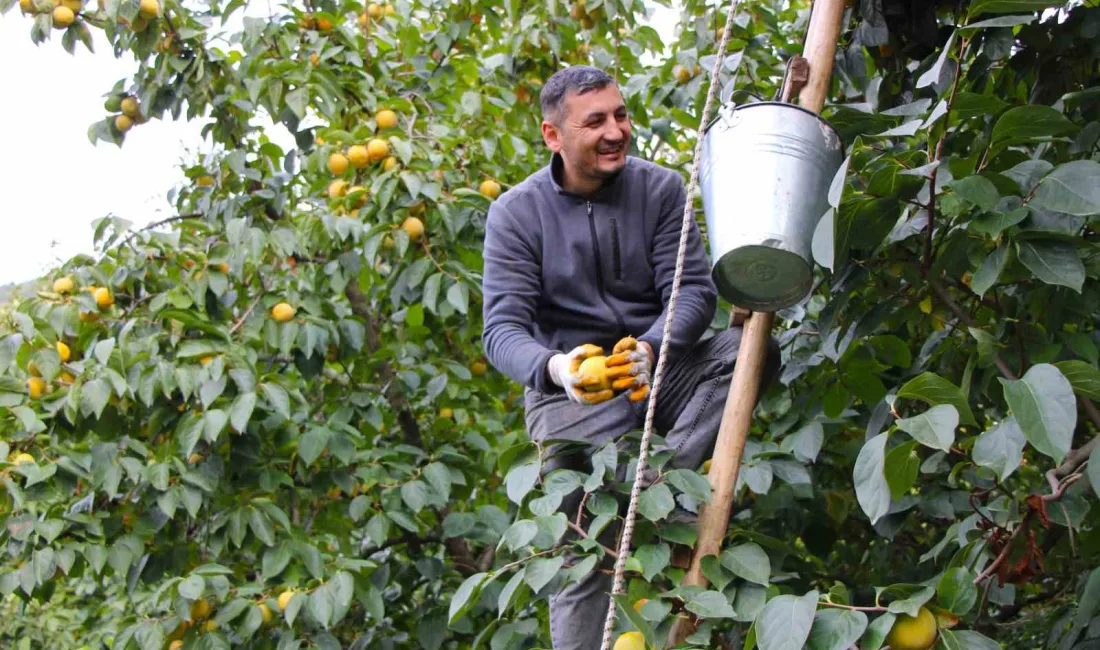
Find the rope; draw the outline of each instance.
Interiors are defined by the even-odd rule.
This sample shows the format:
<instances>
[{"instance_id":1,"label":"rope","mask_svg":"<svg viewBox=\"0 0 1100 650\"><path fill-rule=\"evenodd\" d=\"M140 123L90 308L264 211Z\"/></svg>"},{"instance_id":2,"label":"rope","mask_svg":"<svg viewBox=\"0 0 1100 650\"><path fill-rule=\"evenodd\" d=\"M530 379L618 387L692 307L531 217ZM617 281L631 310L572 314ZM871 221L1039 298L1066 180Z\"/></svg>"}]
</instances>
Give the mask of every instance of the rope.
<instances>
[{"instance_id":1,"label":"rope","mask_svg":"<svg viewBox=\"0 0 1100 650\"><path fill-rule=\"evenodd\" d=\"M666 361L668 344L682 278L688 234L694 219L694 194L698 184L699 168L703 142L702 132L710 120L719 79L719 71L724 65L724 57L739 0L731 0L724 29L711 75L694 154L690 179L686 194L674 279L665 320L657 366L653 378L636 472L615 566L613 584L604 630L601 650L609 650L613 631L616 611L614 596L623 592L625 565L633 533L643 473L646 468L656 406Z\"/></svg>"}]
</instances>

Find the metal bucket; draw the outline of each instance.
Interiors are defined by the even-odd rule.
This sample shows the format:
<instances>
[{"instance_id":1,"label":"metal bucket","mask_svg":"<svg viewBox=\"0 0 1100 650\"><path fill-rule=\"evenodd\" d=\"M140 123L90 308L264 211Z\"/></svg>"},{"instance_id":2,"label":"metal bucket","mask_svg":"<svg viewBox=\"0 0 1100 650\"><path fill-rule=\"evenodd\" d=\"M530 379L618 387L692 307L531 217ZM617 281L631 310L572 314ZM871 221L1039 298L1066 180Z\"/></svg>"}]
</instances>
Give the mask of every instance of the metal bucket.
<instances>
[{"instance_id":1,"label":"metal bucket","mask_svg":"<svg viewBox=\"0 0 1100 650\"><path fill-rule=\"evenodd\" d=\"M829 208L828 190L844 156L840 137L830 124L815 113L795 105L777 102L759 102L735 106L726 103L718 116L705 130L700 173L700 182L710 246L713 277L721 296L734 304L758 311L775 312L800 302L812 288L813 268L811 245L816 224Z\"/></svg>"}]
</instances>

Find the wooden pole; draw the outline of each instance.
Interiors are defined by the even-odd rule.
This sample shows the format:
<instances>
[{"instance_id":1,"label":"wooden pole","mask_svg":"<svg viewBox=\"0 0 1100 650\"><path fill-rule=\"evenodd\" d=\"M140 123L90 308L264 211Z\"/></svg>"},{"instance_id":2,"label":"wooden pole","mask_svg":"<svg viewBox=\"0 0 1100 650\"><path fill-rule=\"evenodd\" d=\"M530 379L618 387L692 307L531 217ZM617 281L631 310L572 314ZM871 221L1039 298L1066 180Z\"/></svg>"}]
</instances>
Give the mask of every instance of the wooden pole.
<instances>
[{"instance_id":1,"label":"wooden pole","mask_svg":"<svg viewBox=\"0 0 1100 650\"><path fill-rule=\"evenodd\" d=\"M697 540L689 569L683 581L684 586L707 586L708 582L701 570L701 559L708 555L718 555L728 527L741 460L751 420L758 398L769 338L774 320L774 313L754 312L745 321L743 335L721 422L708 478L712 487L711 504L701 507ZM815 112L820 112L827 96L845 0L814 0L803 55L809 65L809 78L799 94L799 105ZM695 630L694 621L688 616L681 616L674 624L669 637L669 647L682 643Z\"/></svg>"}]
</instances>

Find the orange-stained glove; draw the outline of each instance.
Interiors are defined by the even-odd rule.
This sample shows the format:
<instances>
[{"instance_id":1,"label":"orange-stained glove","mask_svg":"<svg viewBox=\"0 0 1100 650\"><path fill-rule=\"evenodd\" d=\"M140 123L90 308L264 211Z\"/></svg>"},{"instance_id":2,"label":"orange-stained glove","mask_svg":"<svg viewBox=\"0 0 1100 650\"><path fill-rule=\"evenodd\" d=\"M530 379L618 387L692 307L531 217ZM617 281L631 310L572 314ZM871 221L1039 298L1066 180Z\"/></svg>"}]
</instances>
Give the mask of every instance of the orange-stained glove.
<instances>
[{"instance_id":1,"label":"orange-stained glove","mask_svg":"<svg viewBox=\"0 0 1100 650\"><path fill-rule=\"evenodd\" d=\"M612 356L608 357L606 364L609 370L608 376L614 376L612 389L616 391L630 390L629 401L636 402L645 399L649 391L649 379L652 369L652 360L646 348L639 345L635 338L629 336L623 338L614 346Z\"/></svg>"},{"instance_id":2,"label":"orange-stained glove","mask_svg":"<svg viewBox=\"0 0 1100 650\"><path fill-rule=\"evenodd\" d=\"M604 355L603 348L593 344L585 344L576 347L567 354L555 354L549 361L547 366L549 376L554 383L563 388L570 400L580 404L596 404L611 399L614 395L614 390L595 385L583 386L580 371L580 367L583 361L591 357L600 357Z\"/></svg>"}]
</instances>

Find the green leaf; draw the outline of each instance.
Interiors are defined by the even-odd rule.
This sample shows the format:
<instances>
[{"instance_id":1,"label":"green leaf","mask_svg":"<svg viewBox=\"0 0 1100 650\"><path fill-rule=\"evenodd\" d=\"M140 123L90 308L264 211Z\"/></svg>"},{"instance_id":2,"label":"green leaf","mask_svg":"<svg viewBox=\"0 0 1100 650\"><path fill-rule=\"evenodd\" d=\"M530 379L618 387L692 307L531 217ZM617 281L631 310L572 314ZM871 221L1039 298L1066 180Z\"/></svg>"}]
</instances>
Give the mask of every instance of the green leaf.
<instances>
[{"instance_id":1,"label":"green leaf","mask_svg":"<svg viewBox=\"0 0 1100 650\"><path fill-rule=\"evenodd\" d=\"M281 386L277 384L269 382L265 382L260 386L265 398L273 409L285 419L289 420L291 416L290 407L289 396L286 390Z\"/></svg>"},{"instance_id":2,"label":"green leaf","mask_svg":"<svg viewBox=\"0 0 1100 650\"><path fill-rule=\"evenodd\" d=\"M1080 294L1086 276L1084 267L1073 245L1066 242L1021 240L1016 242L1019 259L1038 279L1048 284L1068 287Z\"/></svg>"},{"instance_id":3,"label":"green leaf","mask_svg":"<svg viewBox=\"0 0 1100 650\"><path fill-rule=\"evenodd\" d=\"M532 541L539 532L539 528L535 521L526 519L515 522L505 533L498 544L498 548L502 545L506 546L510 551L515 552Z\"/></svg>"},{"instance_id":4,"label":"green leaf","mask_svg":"<svg viewBox=\"0 0 1100 650\"><path fill-rule=\"evenodd\" d=\"M895 584L883 589L881 595L882 599L891 601L887 607L889 612L897 614L901 613L914 617L919 613L919 609L935 595L935 590L931 587L918 584Z\"/></svg>"},{"instance_id":5,"label":"green leaf","mask_svg":"<svg viewBox=\"0 0 1100 650\"><path fill-rule=\"evenodd\" d=\"M831 608L827 608L816 612L807 645L810 650L848 650L864 633L868 624L867 617L863 612Z\"/></svg>"},{"instance_id":6,"label":"green leaf","mask_svg":"<svg viewBox=\"0 0 1100 650\"><path fill-rule=\"evenodd\" d=\"M448 514L443 523L444 538L460 537L465 535L472 530L477 521L473 514L466 512L452 512Z\"/></svg>"},{"instance_id":7,"label":"green leaf","mask_svg":"<svg viewBox=\"0 0 1100 650\"><path fill-rule=\"evenodd\" d=\"M883 363L900 368L908 368L912 363L912 356L908 345L899 337L892 335L879 335L868 338L868 342L873 349L875 358Z\"/></svg>"},{"instance_id":8,"label":"green leaf","mask_svg":"<svg viewBox=\"0 0 1100 650\"><path fill-rule=\"evenodd\" d=\"M793 434L786 436L781 443L781 451L794 455L801 463L811 463L815 461L820 451L824 441L824 432L821 422L811 422L803 427Z\"/></svg>"},{"instance_id":9,"label":"green leaf","mask_svg":"<svg viewBox=\"0 0 1100 650\"><path fill-rule=\"evenodd\" d=\"M1080 216L1090 216L1100 213L1100 163L1090 160L1076 160L1058 166L1044 178L1035 189L1031 203L1048 210Z\"/></svg>"},{"instance_id":10,"label":"green leaf","mask_svg":"<svg viewBox=\"0 0 1100 650\"><path fill-rule=\"evenodd\" d=\"M309 100L309 93L307 88L301 87L286 93L285 99L286 103L300 120L304 120L306 116Z\"/></svg>"},{"instance_id":11,"label":"green leaf","mask_svg":"<svg viewBox=\"0 0 1100 650\"><path fill-rule=\"evenodd\" d=\"M1064 2L1060 0L974 0L969 6L969 17L972 18L987 13L1010 13L1033 12L1052 7L1062 6Z\"/></svg>"},{"instance_id":12,"label":"green leaf","mask_svg":"<svg viewBox=\"0 0 1100 650\"><path fill-rule=\"evenodd\" d=\"M815 589L801 597L790 595L782 595L771 599L757 617L755 623L757 630L757 643L761 650L801 650L809 637L817 607L818 593Z\"/></svg>"},{"instance_id":13,"label":"green leaf","mask_svg":"<svg viewBox=\"0 0 1100 650\"><path fill-rule=\"evenodd\" d=\"M976 206L983 211L992 211L1000 199L1000 195L995 185L989 180L981 176L973 175L951 182L948 186L956 196L965 202Z\"/></svg>"},{"instance_id":14,"label":"green leaf","mask_svg":"<svg viewBox=\"0 0 1100 650\"><path fill-rule=\"evenodd\" d=\"M492 574L481 572L470 576L462 583L452 598L449 606L448 617L448 625L453 625L473 607L477 602L476 596L478 596L485 582L492 579Z\"/></svg>"},{"instance_id":15,"label":"green leaf","mask_svg":"<svg viewBox=\"0 0 1100 650\"><path fill-rule=\"evenodd\" d=\"M1003 231L1024 221L1030 213L1026 206L1009 211L1008 213L994 212L986 213L971 221L968 228L976 232L986 234L991 238L996 239Z\"/></svg>"},{"instance_id":16,"label":"green leaf","mask_svg":"<svg viewBox=\"0 0 1100 650\"><path fill-rule=\"evenodd\" d=\"M742 584L737 587L737 593L733 605L736 612L735 621L746 623L753 622L765 606L767 598L767 590L762 586L751 584Z\"/></svg>"},{"instance_id":17,"label":"green leaf","mask_svg":"<svg viewBox=\"0 0 1100 650\"><path fill-rule=\"evenodd\" d=\"M137 629L134 636L138 643L140 650L160 650L164 647L165 641L164 632L159 623L155 622L143 622Z\"/></svg>"},{"instance_id":18,"label":"green leaf","mask_svg":"<svg viewBox=\"0 0 1100 650\"><path fill-rule=\"evenodd\" d=\"M278 576L287 566L291 558L290 549L285 542L267 550L264 554L262 562L262 572L265 580L269 580Z\"/></svg>"},{"instance_id":19,"label":"green leaf","mask_svg":"<svg viewBox=\"0 0 1100 650\"><path fill-rule=\"evenodd\" d=\"M647 620L638 612L634 610L631 595L627 593L619 593L612 596L617 606L622 618L627 619L636 629L642 633L646 643L646 650L660 647L660 642L654 630Z\"/></svg>"},{"instance_id":20,"label":"green leaf","mask_svg":"<svg viewBox=\"0 0 1100 650\"><path fill-rule=\"evenodd\" d=\"M1060 135L1074 131L1077 127L1057 110L1049 106L1035 105L1026 105L1013 108L1003 113L994 125L991 138L993 146L1000 145L1042 137Z\"/></svg>"},{"instance_id":21,"label":"green leaf","mask_svg":"<svg viewBox=\"0 0 1100 650\"><path fill-rule=\"evenodd\" d=\"M917 399L934 406L941 404L952 404L959 413L961 424L968 425L973 425L977 424L967 402L960 389L950 382L936 374L931 372L925 372L901 386L896 397Z\"/></svg>"},{"instance_id":22,"label":"green leaf","mask_svg":"<svg viewBox=\"0 0 1100 650\"><path fill-rule=\"evenodd\" d=\"M448 301L459 313L463 314L467 313L469 297L469 289L463 282L456 282L449 287L446 297Z\"/></svg>"},{"instance_id":23,"label":"green leaf","mask_svg":"<svg viewBox=\"0 0 1100 650\"><path fill-rule=\"evenodd\" d=\"M749 582L767 586L769 582L771 571L770 559L761 547L757 543L750 542L725 550L720 557L721 564L739 577Z\"/></svg>"},{"instance_id":24,"label":"green leaf","mask_svg":"<svg viewBox=\"0 0 1100 650\"><path fill-rule=\"evenodd\" d=\"M1094 568L1090 574L1080 598L1074 624L1077 628L1083 628L1088 625L1100 605L1100 568Z\"/></svg>"},{"instance_id":25,"label":"green leaf","mask_svg":"<svg viewBox=\"0 0 1100 650\"><path fill-rule=\"evenodd\" d=\"M703 574L714 588L720 591L724 591L726 587L735 577L729 572L723 568L718 557L709 553L703 557L700 562L701 569Z\"/></svg>"},{"instance_id":26,"label":"green leaf","mask_svg":"<svg viewBox=\"0 0 1100 650\"><path fill-rule=\"evenodd\" d=\"M525 567L521 567L512 577L501 591L498 597L498 618L503 617L511 605L512 600L519 589L524 583Z\"/></svg>"},{"instance_id":27,"label":"green leaf","mask_svg":"<svg viewBox=\"0 0 1100 650\"><path fill-rule=\"evenodd\" d=\"M940 404L914 417L897 420L897 426L908 433L916 440L926 446L948 452L954 441L954 432L958 425L959 418L957 409L952 404Z\"/></svg>"},{"instance_id":28,"label":"green leaf","mask_svg":"<svg viewBox=\"0 0 1100 650\"><path fill-rule=\"evenodd\" d=\"M1020 380L1012 381L1001 379L1004 389L1004 396L1021 430L1030 443L1040 452L1052 458L1056 463L1060 463L1069 451L1077 418L1076 402L1071 384L1054 365L1047 364L1036 364L1030 368Z\"/></svg>"},{"instance_id":29,"label":"green leaf","mask_svg":"<svg viewBox=\"0 0 1100 650\"><path fill-rule=\"evenodd\" d=\"M559 555L555 557L541 557L532 559L527 565L524 579L526 583L533 591L537 593L553 579L561 568L564 562L564 557Z\"/></svg>"},{"instance_id":30,"label":"green leaf","mask_svg":"<svg viewBox=\"0 0 1100 650\"><path fill-rule=\"evenodd\" d=\"M935 648L945 650L1002 650L1002 645L977 632L966 630L957 631L948 629L940 629L939 634L939 640Z\"/></svg>"},{"instance_id":31,"label":"green leaf","mask_svg":"<svg viewBox=\"0 0 1100 650\"><path fill-rule=\"evenodd\" d=\"M937 604L955 615L962 616L969 612L976 603L979 591L973 581L975 576L965 567L956 567L947 570L940 579L937 589Z\"/></svg>"},{"instance_id":32,"label":"green leaf","mask_svg":"<svg viewBox=\"0 0 1100 650\"><path fill-rule=\"evenodd\" d=\"M663 570L668 566L671 558L671 548L666 544L663 543L659 544L647 544L642 546L635 551L634 556L642 565L643 575L647 581L652 581Z\"/></svg>"},{"instance_id":33,"label":"green leaf","mask_svg":"<svg viewBox=\"0 0 1100 650\"><path fill-rule=\"evenodd\" d=\"M641 494L638 501L637 512L650 521L658 521L669 515L675 507L675 502L671 491L665 483L657 483L644 490Z\"/></svg>"},{"instance_id":34,"label":"green leaf","mask_svg":"<svg viewBox=\"0 0 1100 650\"><path fill-rule=\"evenodd\" d=\"M418 479L405 483L401 486L400 491L404 503L415 513L419 513L427 503L428 499L428 489L426 484Z\"/></svg>"},{"instance_id":35,"label":"green leaf","mask_svg":"<svg viewBox=\"0 0 1100 650\"><path fill-rule=\"evenodd\" d=\"M424 468L424 475L428 482L437 493L445 500L449 498L451 486L451 474L449 469L441 463L437 462L432 462Z\"/></svg>"},{"instance_id":36,"label":"green leaf","mask_svg":"<svg viewBox=\"0 0 1100 650\"><path fill-rule=\"evenodd\" d=\"M309 429L298 441L298 453L300 458L308 465L312 465L315 460L321 455L328 443L332 433L326 428L322 426L316 426Z\"/></svg>"},{"instance_id":37,"label":"green leaf","mask_svg":"<svg viewBox=\"0 0 1100 650\"><path fill-rule=\"evenodd\" d=\"M699 616L706 618L733 618L735 614L726 597L720 592L712 590L707 590L692 596L685 605L685 609Z\"/></svg>"},{"instance_id":38,"label":"green leaf","mask_svg":"<svg viewBox=\"0 0 1100 650\"><path fill-rule=\"evenodd\" d=\"M896 619L896 615L891 613L885 613L880 616L871 622L861 639L859 647L862 650L880 650Z\"/></svg>"},{"instance_id":39,"label":"green leaf","mask_svg":"<svg viewBox=\"0 0 1100 650\"><path fill-rule=\"evenodd\" d=\"M983 296L998 281L1007 261L1009 248L1004 243L985 258L976 273L972 277L970 287L978 296Z\"/></svg>"},{"instance_id":40,"label":"green leaf","mask_svg":"<svg viewBox=\"0 0 1100 650\"><path fill-rule=\"evenodd\" d=\"M707 479L701 476L694 471L682 469L676 469L670 471L665 474L670 483L682 492L688 494L696 503L709 503L711 498L711 487Z\"/></svg>"},{"instance_id":41,"label":"green leaf","mask_svg":"<svg viewBox=\"0 0 1100 650\"><path fill-rule=\"evenodd\" d=\"M999 98L990 94L959 91L952 106L952 114L959 119L966 119L978 116L996 116L1009 105Z\"/></svg>"},{"instance_id":42,"label":"green leaf","mask_svg":"<svg viewBox=\"0 0 1100 650\"><path fill-rule=\"evenodd\" d=\"M109 400L111 393L110 385L106 381L97 378L83 384L81 391L81 411L84 413L94 413L95 417L99 419Z\"/></svg>"},{"instance_id":43,"label":"green leaf","mask_svg":"<svg viewBox=\"0 0 1100 650\"><path fill-rule=\"evenodd\" d=\"M534 487L538 479L541 465L538 461L517 466L509 470L505 478L506 491L509 499L517 504L521 504L524 498Z\"/></svg>"},{"instance_id":44,"label":"green leaf","mask_svg":"<svg viewBox=\"0 0 1100 650\"><path fill-rule=\"evenodd\" d=\"M203 595L205 587L205 581L201 576L191 575L179 584L178 589L180 596L190 600L195 600L199 598Z\"/></svg>"},{"instance_id":45,"label":"green leaf","mask_svg":"<svg viewBox=\"0 0 1100 650\"><path fill-rule=\"evenodd\" d=\"M257 395L253 392L240 393L234 401L229 413L230 423L233 429L241 433L245 432L249 421L256 405Z\"/></svg>"},{"instance_id":46,"label":"green leaf","mask_svg":"<svg viewBox=\"0 0 1100 650\"><path fill-rule=\"evenodd\" d=\"M333 621L333 616L334 604L328 588L329 584L326 584L309 594L307 602L307 607L310 614L324 629L328 629L331 625Z\"/></svg>"},{"instance_id":47,"label":"green leaf","mask_svg":"<svg viewBox=\"0 0 1100 650\"><path fill-rule=\"evenodd\" d=\"M272 523L266 514L260 510L255 508L250 508L250 514L249 527L260 541L266 546L273 546L275 543L274 530Z\"/></svg>"},{"instance_id":48,"label":"green leaf","mask_svg":"<svg viewBox=\"0 0 1100 650\"><path fill-rule=\"evenodd\" d=\"M1089 399L1100 400L1100 371L1088 363L1077 360L1068 360L1053 364L1065 377L1070 383L1074 391L1079 395Z\"/></svg>"},{"instance_id":49,"label":"green leaf","mask_svg":"<svg viewBox=\"0 0 1100 650\"><path fill-rule=\"evenodd\" d=\"M904 496L915 483L919 474L921 458L914 452L919 443L915 441L910 441L899 445L888 452L885 458L884 472L890 489L890 497L896 500Z\"/></svg>"},{"instance_id":50,"label":"green leaf","mask_svg":"<svg viewBox=\"0 0 1100 650\"><path fill-rule=\"evenodd\" d=\"M965 25L958 28L962 30L1003 27L1011 27L1019 25L1033 23L1038 17L1034 15L1019 15L1015 16L1006 16L989 19Z\"/></svg>"},{"instance_id":51,"label":"green leaf","mask_svg":"<svg viewBox=\"0 0 1100 650\"><path fill-rule=\"evenodd\" d=\"M853 475L857 499L860 506L873 524L888 512L890 505L890 489L884 473L885 463L885 446L888 434L882 433L865 442L857 458Z\"/></svg>"},{"instance_id":52,"label":"green leaf","mask_svg":"<svg viewBox=\"0 0 1100 650\"><path fill-rule=\"evenodd\" d=\"M1022 455L1026 440L1014 417L1010 416L993 428L980 435L975 442L972 452L973 461L980 466L988 468L994 472L1002 482L1018 468L1022 459Z\"/></svg>"}]
</instances>

